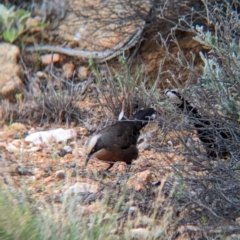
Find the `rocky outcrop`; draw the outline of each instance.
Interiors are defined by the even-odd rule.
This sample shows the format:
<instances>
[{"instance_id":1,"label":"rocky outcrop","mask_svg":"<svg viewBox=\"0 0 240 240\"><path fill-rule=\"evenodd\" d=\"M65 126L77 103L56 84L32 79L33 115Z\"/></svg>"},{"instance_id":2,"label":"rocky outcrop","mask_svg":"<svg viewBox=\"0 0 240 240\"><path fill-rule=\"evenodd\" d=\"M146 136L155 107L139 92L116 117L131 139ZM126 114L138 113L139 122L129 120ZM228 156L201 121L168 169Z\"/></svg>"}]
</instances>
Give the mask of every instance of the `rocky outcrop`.
<instances>
[{"instance_id":1,"label":"rocky outcrop","mask_svg":"<svg viewBox=\"0 0 240 240\"><path fill-rule=\"evenodd\" d=\"M19 77L20 73L20 68L17 64L17 58L20 52L18 47L14 45L6 43L0 43L0 94L0 98L4 98L13 99L15 94L16 93L17 93L22 82L21 78Z\"/></svg>"}]
</instances>

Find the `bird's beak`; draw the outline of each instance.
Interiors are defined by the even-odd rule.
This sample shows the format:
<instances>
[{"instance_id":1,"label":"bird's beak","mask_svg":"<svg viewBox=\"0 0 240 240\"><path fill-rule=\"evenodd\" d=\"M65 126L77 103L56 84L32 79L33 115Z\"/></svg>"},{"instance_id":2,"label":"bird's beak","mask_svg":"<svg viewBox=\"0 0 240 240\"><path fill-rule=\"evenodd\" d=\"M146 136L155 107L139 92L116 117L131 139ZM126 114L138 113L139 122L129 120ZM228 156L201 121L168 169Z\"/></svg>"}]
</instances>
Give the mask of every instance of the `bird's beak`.
<instances>
[{"instance_id":1,"label":"bird's beak","mask_svg":"<svg viewBox=\"0 0 240 240\"><path fill-rule=\"evenodd\" d=\"M86 167L89 161L91 156L89 154L86 158L85 163L85 165Z\"/></svg>"}]
</instances>

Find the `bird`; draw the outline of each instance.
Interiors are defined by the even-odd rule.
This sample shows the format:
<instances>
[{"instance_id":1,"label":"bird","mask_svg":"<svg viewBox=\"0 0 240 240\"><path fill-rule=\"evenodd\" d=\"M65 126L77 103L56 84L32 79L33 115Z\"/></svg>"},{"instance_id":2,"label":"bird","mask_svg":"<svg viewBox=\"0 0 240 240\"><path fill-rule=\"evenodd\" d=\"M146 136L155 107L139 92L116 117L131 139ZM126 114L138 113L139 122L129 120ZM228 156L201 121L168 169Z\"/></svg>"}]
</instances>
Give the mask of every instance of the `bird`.
<instances>
[{"instance_id":1,"label":"bird","mask_svg":"<svg viewBox=\"0 0 240 240\"><path fill-rule=\"evenodd\" d=\"M203 117L199 114L198 110L194 107L177 92L173 90L165 89L165 94L171 102L177 106L184 114L186 114L193 124L197 132L198 137L203 144L206 150L208 157L217 158L226 158L231 156L231 152L229 148L230 144L229 142L233 140L233 136L229 130L221 128L221 124L215 121L210 121L209 118Z\"/></svg>"},{"instance_id":2,"label":"bird","mask_svg":"<svg viewBox=\"0 0 240 240\"><path fill-rule=\"evenodd\" d=\"M93 156L94 157L99 158L98 159L109 163L111 165L105 170L107 171L113 166L115 162L121 161L126 163L127 165L131 165L132 161L138 159L138 148L136 147L138 138L140 135L140 130L147 125L149 121L153 119L155 115L155 110L152 108L146 108L138 111L128 120L124 118L112 125L106 127L91 136L86 142L84 147L86 155L85 167Z\"/></svg>"}]
</instances>

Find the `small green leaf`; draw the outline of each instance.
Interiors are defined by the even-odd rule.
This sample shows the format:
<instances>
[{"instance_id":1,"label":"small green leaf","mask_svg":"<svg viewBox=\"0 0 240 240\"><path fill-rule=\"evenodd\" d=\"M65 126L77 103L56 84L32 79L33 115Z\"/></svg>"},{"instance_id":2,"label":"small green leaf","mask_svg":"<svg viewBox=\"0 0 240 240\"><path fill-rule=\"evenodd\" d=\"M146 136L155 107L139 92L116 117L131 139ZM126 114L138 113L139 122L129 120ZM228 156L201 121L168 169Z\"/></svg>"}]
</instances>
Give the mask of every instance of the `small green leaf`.
<instances>
[{"instance_id":1,"label":"small green leaf","mask_svg":"<svg viewBox=\"0 0 240 240\"><path fill-rule=\"evenodd\" d=\"M39 22L37 25L37 27L46 27L50 24L47 22Z\"/></svg>"},{"instance_id":2,"label":"small green leaf","mask_svg":"<svg viewBox=\"0 0 240 240\"><path fill-rule=\"evenodd\" d=\"M3 32L3 36L4 40L5 40L12 43L15 39L16 35L16 30L8 30L10 31L6 30L4 31Z\"/></svg>"},{"instance_id":3,"label":"small green leaf","mask_svg":"<svg viewBox=\"0 0 240 240\"><path fill-rule=\"evenodd\" d=\"M16 18L20 18L26 15L29 15L29 12L25 10L21 9L20 9L15 12L15 16Z\"/></svg>"},{"instance_id":4,"label":"small green leaf","mask_svg":"<svg viewBox=\"0 0 240 240\"><path fill-rule=\"evenodd\" d=\"M30 13L26 12L27 13L21 16L19 16L19 21L21 24L25 24L29 18L30 17Z\"/></svg>"}]
</instances>

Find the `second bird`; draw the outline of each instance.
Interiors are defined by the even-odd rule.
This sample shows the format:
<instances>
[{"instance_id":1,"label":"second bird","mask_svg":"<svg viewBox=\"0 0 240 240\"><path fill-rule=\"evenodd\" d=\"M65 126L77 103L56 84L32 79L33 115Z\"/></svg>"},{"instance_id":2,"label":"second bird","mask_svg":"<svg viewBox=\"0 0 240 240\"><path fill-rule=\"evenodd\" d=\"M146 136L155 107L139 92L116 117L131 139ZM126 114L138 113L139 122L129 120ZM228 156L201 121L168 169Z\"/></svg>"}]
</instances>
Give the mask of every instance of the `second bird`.
<instances>
[{"instance_id":1,"label":"second bird","mask_svg":"<svg viewBox=\"0 0 240 240\"><path fill-rule=\"evenodd\" d=\"M176 104L181 111L185 113L192 122L197 132L198 137L205 146L208 157L218 158L216 157L224 158L230 156L230 151L228 148L230 144L234 140L234 136L225 128L215 121L211 121L210 118L204 118L198 113L197 109L190 105L190 103L186 100L178 93L176 91L167 89L164 94L169 98L172 103Z\"/></svg>"},{"instance_id":2,"label":"second bird","mask_svg":"<svg viewBox=\"0 0 240 240\"><path fill-rule=\"evenodd\" d=\"M136 146L138 138L140 134L140 130L150 121L156 111L152 108L147 108L137 112L128 120L123 120L119 121L112 125L108 126L104 128L100 131L89 138L85 145L85 151L87 155L86 161L86 165L87 165L91 157L95 157L106 162L111 163L107 170L111 168L115 162L122 161L129 165L133 162L131 161L138 158L138 149Z\"/></svg>"}]
</instances>

